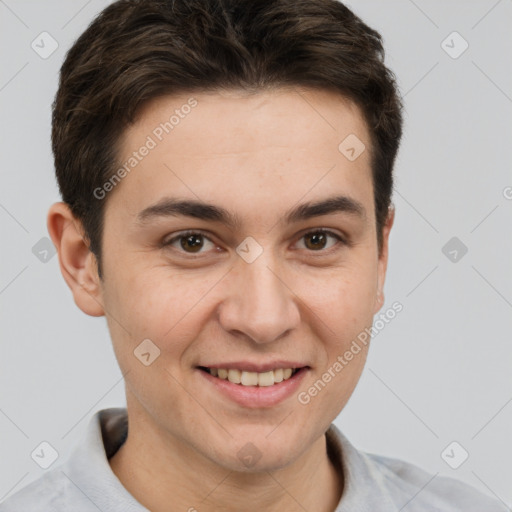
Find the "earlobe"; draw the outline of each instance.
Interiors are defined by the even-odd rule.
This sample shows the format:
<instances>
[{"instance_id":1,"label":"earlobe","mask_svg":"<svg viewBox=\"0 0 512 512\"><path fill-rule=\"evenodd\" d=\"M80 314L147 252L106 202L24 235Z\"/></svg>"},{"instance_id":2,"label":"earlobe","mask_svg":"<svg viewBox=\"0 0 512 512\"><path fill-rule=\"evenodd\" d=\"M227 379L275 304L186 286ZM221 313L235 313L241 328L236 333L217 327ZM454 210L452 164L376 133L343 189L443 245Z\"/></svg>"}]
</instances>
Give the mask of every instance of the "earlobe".
<instances>
[{"instance_id":1,"label":"earlobe","mask_svg":"<svg viewBox=\"0 0 512 512\"><path fill-rule=\"evenodd\" d=\"M73 295L76 304L83 312L91 316L103 316L104 312L100 280L98 275L96 258L90 250L85 238L82 225L73 215L68 205L62 201L52 205L48 211L47 222L48 231L58 253L59 263L61 272Z\"/></svg>"},{"instance_id":2,"label":"earlobe","mask_svg":"<svg viewBox=\"0 0 512 512\"><path fill-rule=\"evenodd\" d=\"M384 302L384 297L382 291L379 289L377 292L375 299L374 310L374 314L376 314L381 308Z\"/></svg>"},{"instance_id":3,"label":"earlobe","mask_svg":"<svg viewBox=\"0 0 512 512\"><path fill-rule=\"evenodd\" d=\"M391 204L386 221L383 227L382 248L381 254L379 255L378 266L378 279L374 313L375 314L379 311L384 303L384 297L383 290L387 268L389 248L389 235L394 222L395 208L393 204Z\"/></svg>"}]
</instances>

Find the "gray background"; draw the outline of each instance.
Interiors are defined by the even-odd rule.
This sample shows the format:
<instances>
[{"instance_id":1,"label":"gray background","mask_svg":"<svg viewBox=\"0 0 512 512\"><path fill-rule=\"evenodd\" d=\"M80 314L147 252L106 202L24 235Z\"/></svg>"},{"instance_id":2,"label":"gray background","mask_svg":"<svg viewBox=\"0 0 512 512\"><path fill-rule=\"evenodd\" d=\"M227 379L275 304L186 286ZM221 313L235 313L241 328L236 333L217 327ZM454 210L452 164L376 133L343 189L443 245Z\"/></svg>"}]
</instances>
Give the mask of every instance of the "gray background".
<instances>
[{"instance_id":1,"label":"gray background","mask_svg":"<svg viewBox=\"0 0 512 512\"><path fill-rule=\"evenodd\" d=\"M392 232L384 311L395 301L403 303L404 310L374 338L367 367L352 399L335 422L360 449L410 461L433 473L455 477L508 504L512 504L512 369L512 233L512 122L512 74L510 70L512 38L512 1L354 0L348 5L370 25L382 33L387 51L387 62L397 75L406 106L405 133L396 168L396 221ZM57 257L45 253L46 215L50 203L59 200L50 146L50 108L57 86L57 74L67 49L108 1L0 1L0 31L2 59L0 82L1 133L0 224L2 232L0 303L2 333L0 367L0 500L44 473L29 455L44 440L59 452L57 463L63 462L82 436L90 417L100 408L125 405L121 374L114 357L104 318L88 318L76 306L58 268ZM450 468L440 454L454 440L469 452L469 458L457 469ZM44 60L30 46L45 30L59 43L56 51ZM469 250L454 263L441 250L454 236ZM470 45L457 59L452 56L462 49L462 40L450 36L442 48L442 42L456 30ZM459 447L449 453L455 461L461 454Z\"/></svg>"}]
</instances>

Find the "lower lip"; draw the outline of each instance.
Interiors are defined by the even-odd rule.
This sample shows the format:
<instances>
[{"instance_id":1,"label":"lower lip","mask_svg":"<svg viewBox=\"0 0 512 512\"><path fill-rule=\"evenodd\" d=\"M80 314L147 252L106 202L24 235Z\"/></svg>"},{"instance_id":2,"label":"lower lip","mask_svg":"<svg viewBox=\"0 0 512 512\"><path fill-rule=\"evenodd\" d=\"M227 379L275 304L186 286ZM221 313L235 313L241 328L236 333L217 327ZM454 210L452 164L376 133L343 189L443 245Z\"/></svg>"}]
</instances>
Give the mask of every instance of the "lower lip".
<instances>
[{"instance_id":1,"label":"lower lip","mask_svg":"<svg viewBox=\"0 0 512 512\"><path fill-rule=\"evenodd\" d=\"M305 367L299 370L290 378L277 384L269 386L247 386L231 383L230 381L218 378L203 370L195 369L222 394L243 407L252 408L262 408L274 406L288 398L296 392L309 369Z\"/></svg>"}]
</instances>

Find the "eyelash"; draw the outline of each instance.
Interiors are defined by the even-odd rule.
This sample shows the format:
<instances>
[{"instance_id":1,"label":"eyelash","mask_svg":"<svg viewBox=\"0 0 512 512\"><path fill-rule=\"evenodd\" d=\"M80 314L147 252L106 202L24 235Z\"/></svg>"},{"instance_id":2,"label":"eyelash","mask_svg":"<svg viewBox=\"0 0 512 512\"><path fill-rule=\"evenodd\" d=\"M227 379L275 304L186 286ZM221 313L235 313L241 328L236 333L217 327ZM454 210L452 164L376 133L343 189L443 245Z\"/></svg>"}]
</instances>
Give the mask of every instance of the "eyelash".
<instances>
[{"instance_id":1,"label":"eyelash","mask_svg":"<svg viewBox=\"0 0 512 512\"><path fill-rule=\"evenodd\" d=\"M307 235L321 233L331 236L339 242L329 249L319 249L318 251L308 250L312 256L323 256L328 255L332 252L339 249L338 245L349 246L349 242L336 233L324 228L316 228L305 233L298 239L300 240L307 236ZM213 240L206 234L200 230L187 230L162 243L162 247L171 246L174 242L191 235L199 235L205 238L214 244ZM188 253L179 249L178 252L184 255L190 259L201 258L203 253Z\"/></svg>"}]
</instances>

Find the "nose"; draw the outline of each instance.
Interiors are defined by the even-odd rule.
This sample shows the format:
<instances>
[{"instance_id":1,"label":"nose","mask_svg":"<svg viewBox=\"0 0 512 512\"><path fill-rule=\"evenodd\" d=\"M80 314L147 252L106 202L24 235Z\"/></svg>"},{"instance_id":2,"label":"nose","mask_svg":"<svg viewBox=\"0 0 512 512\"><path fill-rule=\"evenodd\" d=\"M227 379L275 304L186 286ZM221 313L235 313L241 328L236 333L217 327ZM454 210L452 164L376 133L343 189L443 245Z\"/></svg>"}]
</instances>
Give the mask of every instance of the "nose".
<instances>
[{"instance_id":1,"label":"nose","mask_svg":"<svg viewBox=\"0 0 512 512\"><path fill-rule=\"evenodd\" d=\"M297 327L300 321L300 314L297 304L297 298L290 286L286 281L285 274L275 260L269 255L270 251L264 251L254 262L248 263L241 258L228 276L229 282L227 286L228 296L219 307L219 319L222 326L226 331L239 337L249 337L254 343L267 344L280 339L287 333Z\"/></svg>"}]
</instances>

